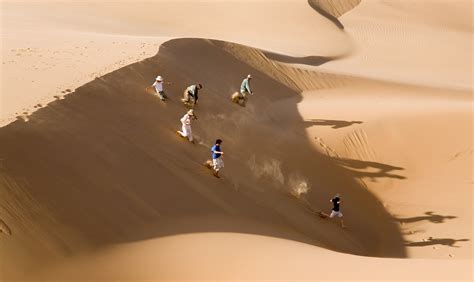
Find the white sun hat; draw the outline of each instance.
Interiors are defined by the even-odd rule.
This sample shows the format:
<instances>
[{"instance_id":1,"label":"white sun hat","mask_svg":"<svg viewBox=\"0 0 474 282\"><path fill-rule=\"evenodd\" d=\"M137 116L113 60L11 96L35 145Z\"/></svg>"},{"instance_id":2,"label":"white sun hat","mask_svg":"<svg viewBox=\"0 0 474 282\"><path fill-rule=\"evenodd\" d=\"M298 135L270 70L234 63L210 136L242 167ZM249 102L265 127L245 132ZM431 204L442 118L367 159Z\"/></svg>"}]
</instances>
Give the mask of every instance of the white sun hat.
<instances>
[{"instance_id":1,"label":"white sun hat","mask_svg":"<svg viewBox=\"0 0 474 282\"><path fill-rule=\"evenodd\" d=\"M157 76L156 79L158 81L163 81L163 80L162 76Z\"/></svg>"}]
</instances>

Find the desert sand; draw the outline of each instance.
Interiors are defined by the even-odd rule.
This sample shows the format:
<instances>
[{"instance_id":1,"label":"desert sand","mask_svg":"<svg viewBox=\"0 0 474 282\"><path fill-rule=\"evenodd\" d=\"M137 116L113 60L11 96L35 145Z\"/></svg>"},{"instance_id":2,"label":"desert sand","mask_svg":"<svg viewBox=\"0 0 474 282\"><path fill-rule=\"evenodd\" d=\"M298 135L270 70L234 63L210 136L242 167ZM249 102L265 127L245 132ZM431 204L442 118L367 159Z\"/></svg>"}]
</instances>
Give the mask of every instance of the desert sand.
<instances>
[{"instance_id":1,"label":"desert sand","mask_svg":"<svg viewBox=\"0 0 474 282\"><path fill-rule=\"evenodd\" d=\"M85 3L78 1L1 1L2 53L0 111L0 279L5 280L29 279L124 280L297 280L472 280L472 1L394 1L371 0L255 1L187 1L121 2L96 0ZM179 100L186 86L198 82L204 85L195 111L199 119L193 123L194 145L178 137L179 119L187 110ZM210 158L210 148L216 138L224 139L225 165L221 179L217 179L201 164ZM252 87L255 93L244 108L230 102L230 98L247 74L253 74ZM330 198L340 192L346 230L335 221L317 217L317 211L331 212ZM170 99L165 103L143 90L159 75L173 84L164 86Z\"/></svg>"}]
</instances>

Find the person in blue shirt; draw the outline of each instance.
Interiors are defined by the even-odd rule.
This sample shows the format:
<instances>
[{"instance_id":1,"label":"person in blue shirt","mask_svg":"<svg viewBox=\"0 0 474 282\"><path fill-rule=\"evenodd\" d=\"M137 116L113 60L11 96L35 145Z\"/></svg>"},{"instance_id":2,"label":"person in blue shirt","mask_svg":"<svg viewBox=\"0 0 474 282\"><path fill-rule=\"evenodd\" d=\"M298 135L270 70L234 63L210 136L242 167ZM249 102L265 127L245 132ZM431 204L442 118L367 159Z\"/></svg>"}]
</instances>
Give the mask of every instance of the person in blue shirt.
<instances>
[{"instance_id":1,"label":"person in blue shirt","mask_svg":"<svg viewBox=\"0 0 474 282\"><path fill-rule=\"evenodd\" d=\"M212 155L212 159L213 171L214 169L213 175L218 178L220 178L219 173L220 170L224 167L224 163L223 158L224 153L221 149L222 140L221 139L217 139L214 146L211 149Z\"/></svg>"},{"instance_id":2,"label":"person in blue shirt","mask_svg":"<svg viewBox=\"0 0 474 282\"><path fill-rule=\"evenodd\" d=\"M240 93L235 93L237 94L232 95L232 101L243 106L245 106L247 102L248 98L249 95L253 95L254 94L251 89L250 86L250 80L252 79L252 75L248 74L247 76L242 82L240 90Z\"/></svg>"}]
</instances>

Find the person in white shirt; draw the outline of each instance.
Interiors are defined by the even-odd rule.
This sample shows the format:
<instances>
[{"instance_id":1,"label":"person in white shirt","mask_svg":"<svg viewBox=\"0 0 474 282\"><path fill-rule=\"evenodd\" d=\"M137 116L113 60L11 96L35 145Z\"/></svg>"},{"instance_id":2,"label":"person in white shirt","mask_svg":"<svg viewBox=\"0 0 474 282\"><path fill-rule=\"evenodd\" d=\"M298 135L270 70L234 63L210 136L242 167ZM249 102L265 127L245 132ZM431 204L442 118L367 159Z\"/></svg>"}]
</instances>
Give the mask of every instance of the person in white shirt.
<instances>
[{"instance_id":1,"label":"person in white shirt","mask_svg":"<svg viewBox=\"0 0 474 282\"><path fill-rule=\"evenodd\" d=\"M157 76L155 81L152 86L153 87L155 88L156 93L163 102L167 97L163 89L163 84L165 84L170 85L171 83L170 82L164 83L163 80L162 76Z\"/></svg>"},{"instance_id":2,"label":"person in white shirt","mask_svg":"<svg viewBox=\"0 0 474 282\"><path fill-rule=\"evenodd\" d=\"M193 137L192 135L191 122L193 119L197 119L197 118L194 114L194 113L193 109L190 109L180 120L182 124L182 131L177 131L178 135L185 138L189 138L187 139L192 143L194 143Z\"/></svg>"}]
</instances>

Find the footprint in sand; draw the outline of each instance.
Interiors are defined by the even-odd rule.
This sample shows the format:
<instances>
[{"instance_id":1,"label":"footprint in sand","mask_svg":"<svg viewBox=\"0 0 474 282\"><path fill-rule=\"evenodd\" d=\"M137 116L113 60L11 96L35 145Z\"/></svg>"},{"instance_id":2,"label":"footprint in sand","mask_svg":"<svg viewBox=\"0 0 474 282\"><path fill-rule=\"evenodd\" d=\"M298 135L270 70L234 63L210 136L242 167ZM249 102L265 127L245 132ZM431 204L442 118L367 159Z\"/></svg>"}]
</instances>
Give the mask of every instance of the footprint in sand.
<instances>
[{"instance_id":1,"label":"footprint in sand","mask_svg":"<svg viewBox=\"0 0 474 282\"><path fill-rule=\"evenodd\" d=\"M62 95L56 95L52 97L56 98L54 99L60 100L64 99L64 96Z\"/></svg>"},{"instance_id":2,"label":"footprint in sand","mask_svg":"<svg viewBox=\"0 0 474 282\"><path fill-rule=\"evenodd\" d=\"M24 122L28 122L29 120L28 115L29 113L27 112L22 113L21 115L17 116L17 119L22 121Z\"/></svg>"},{"instance_id":3,"label":"footprint in sand","mask_svg":"<svg viewBox=\"0 0 474 282\"><path fill-rule=\"evenodd\" d=\"M4 221L0 219L0 232L3 233L8 234L6 235L11 235L11 230L8 226Z\"/></svg>"}]
</instances>

